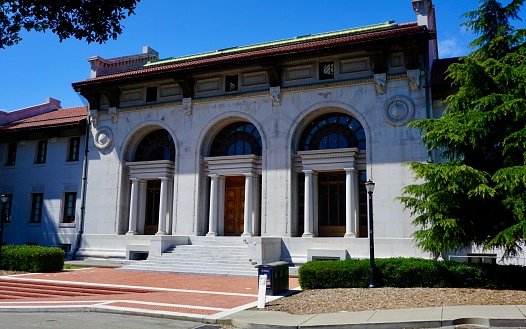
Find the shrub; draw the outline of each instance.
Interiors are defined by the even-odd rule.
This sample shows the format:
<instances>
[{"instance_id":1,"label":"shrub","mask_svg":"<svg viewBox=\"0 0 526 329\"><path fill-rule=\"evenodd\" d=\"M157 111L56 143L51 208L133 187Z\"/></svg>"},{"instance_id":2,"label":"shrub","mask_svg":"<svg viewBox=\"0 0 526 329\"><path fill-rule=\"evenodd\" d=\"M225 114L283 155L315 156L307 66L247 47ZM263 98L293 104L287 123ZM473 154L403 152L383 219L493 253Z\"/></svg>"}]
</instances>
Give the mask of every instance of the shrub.
<instances>
[{"instance_id":1,"label":"shrub","mask_svg":"<svg viewBox=\"0 0 526 329\"><path fill-rule=\"evenodd\" d=\"M526 290L526 283L523 279L526 275L526 267L506 265L475 264L452 261L444 261L438 262L434 260L417 258L391 258L387 259L376 259L375 264L375 286L396 287L439 287L507 289L521 289ZM369 259L362 260L328 261L317 261L309 262L301 266L299 270L299 283L303 289L342 288L363 288L369 285Z\"/></svg>"},{"instance_id":2,"label":"shrub","mask_svg":"<svg viewBox=\"0 0 526 329\"><path fill-rule=\"evenodd\" d=\"M1 248L2 255L0 267L1 269L18 271L39 272L45 272L62 271L64 264L64 252L61 248L24 245L8 245Z\"/></svg>"}]
</instances>

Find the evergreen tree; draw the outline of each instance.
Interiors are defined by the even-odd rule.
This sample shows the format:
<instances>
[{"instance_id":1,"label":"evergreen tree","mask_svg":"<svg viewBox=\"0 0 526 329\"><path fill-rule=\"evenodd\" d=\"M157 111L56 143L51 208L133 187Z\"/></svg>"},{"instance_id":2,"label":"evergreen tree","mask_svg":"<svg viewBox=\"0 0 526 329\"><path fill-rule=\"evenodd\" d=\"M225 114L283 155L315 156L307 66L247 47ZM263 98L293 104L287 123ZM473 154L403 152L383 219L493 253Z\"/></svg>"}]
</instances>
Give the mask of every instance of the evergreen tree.
<instances>
[{"instance_id":1,"label":"evergreen tree","mask_svg":"<svg viewBox=\"0 0 526 329\"><path fill-rule=\"evenodd\" d=\"M481 0L480 9L464 14L469 20L465 25L480 36L471 43L471 47L478 47L469 55L449 67L448 75L459 92L448 97L446 110L442 118L416 120L410 125L421 130L424 142L433 150L442 151L443 163L409 163L419 183L407 186L399 200L416 216L412 223L419 228L413 235L419 247L426 251L437 252L462 249L473 245L489 249L496 247L503 248L508 257L520 251L526 237L526 50L524 29L514 29L510 24L510 20L519 19L518 12L524 0L514 0L505 7L495 0Z\"/></svg>"},{"instance_id":2,"label":"evergreen tree","mask_svg":"<svg viewBox=\"0 0 526 329\"><path fill-rule=\"evenodd\" d=\"M132 14L139 0L19 0L0 0L0 48L17 44L22 39L19 34L21 30L44 32L48 30L58 35L60 41L73 37L80 39L85 39L88 43L95 42L102 43L111 38L115 40L122 31L123 27L119 22Z\"/></svg>"}]
</instances>

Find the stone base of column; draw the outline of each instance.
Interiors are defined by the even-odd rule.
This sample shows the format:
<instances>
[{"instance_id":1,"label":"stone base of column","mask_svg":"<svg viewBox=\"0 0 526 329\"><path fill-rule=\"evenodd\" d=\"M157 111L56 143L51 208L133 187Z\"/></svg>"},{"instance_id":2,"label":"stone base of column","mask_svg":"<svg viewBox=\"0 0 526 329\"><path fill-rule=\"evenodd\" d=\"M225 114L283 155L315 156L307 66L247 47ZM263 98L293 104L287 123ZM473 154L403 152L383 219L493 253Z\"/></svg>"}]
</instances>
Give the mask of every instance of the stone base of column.
<instances>
[{"instance_id":1,"label":"stone base of column","mask_svg":"<svg viewBox=\"0 0 526 329\"><path fill-rule=\"evenodd\" d=\"M213 232L208 232L206 235L206 236L211 237L216 237L217 235L217 233Z\"/></svg>"},{"instance_id":2,"label":"stone base of column","mask_svg":"<svg viewBox=\"0 0 526 329\"><path fill-rule=\"evenodd\" d=\"M240 236L245 237L251 237L254 235L251 233L244 233Z\"/></svg>"},{"instance_id":3,"label":"stone base of column","mask_svg":"<svg viewBox=\"0 0 526 329\"><path fill-rule=\"evenodd\" d=\"M354 233L350 232L352 233L345 233L344 237L347 238L352 238L356 237L356 233Z\"/></svg>"},{"instance_id":4,"label":"stone base of column","mask_svg":"<svg viewBox=\"0 0 526 329\"><path fill-rule=\"evenodd\" d=\"M129 231L125 234L128 235L137 235L138 233L134 231Z\"/></svg>"},{"instance_id":5,"label":"stone base of column","mask_svg":"<svg viewBox=\"0 0 526 329\"><path fill-rule=\"evenodd\" d=\"M163 231L158 231L158 232L154 234L156 235L167 235L167 232Z\"/></svg>"},{"instance_id":6,"label":"stone base of column","mask_svg":"<svg viewBox=\"0 0 526 329\"><path fill-rule=\"evenodd\" d=\"M302 238L313 238L314 236L314 234L309 232L310 233L303 233Z\"/></svg>"}]
</instances>

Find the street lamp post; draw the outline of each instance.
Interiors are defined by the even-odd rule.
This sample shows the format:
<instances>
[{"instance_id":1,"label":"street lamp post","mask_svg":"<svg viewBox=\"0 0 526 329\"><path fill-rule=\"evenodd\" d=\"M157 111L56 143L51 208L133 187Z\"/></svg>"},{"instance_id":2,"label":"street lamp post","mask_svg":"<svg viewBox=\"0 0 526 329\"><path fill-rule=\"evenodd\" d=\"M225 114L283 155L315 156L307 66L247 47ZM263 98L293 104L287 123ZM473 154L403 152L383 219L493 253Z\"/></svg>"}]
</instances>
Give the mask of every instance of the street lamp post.
<instances>
[{"instance_id":1,"label":"street lamp post","mask_svg":"<svg viewBox=\"0 0 526 329\"><path fill-rule=\"evenodd\" d=\"M369 197L369 229L370 251L370 268L369 272L370 280L369 288L375 288L374 277L375 266L374 251L374 241L373 218L373 204L372 197L374 190L375 184L370 178L365 184L366 189Z\"/></svg>"},{"instance_id":2,"label":"street lamp post","mask_svg":"<svg viewBox=\"0 0 526 329\"><path fill-rule=\"evenodd\" d=\"M7 195L2 195L4 194L0 195L0 200L2 204L0 220L0 269L1 267L2 259L2 255L3 235L4 229L5 209L5 205L9 198Z\"/></svg>"}]
</instances>

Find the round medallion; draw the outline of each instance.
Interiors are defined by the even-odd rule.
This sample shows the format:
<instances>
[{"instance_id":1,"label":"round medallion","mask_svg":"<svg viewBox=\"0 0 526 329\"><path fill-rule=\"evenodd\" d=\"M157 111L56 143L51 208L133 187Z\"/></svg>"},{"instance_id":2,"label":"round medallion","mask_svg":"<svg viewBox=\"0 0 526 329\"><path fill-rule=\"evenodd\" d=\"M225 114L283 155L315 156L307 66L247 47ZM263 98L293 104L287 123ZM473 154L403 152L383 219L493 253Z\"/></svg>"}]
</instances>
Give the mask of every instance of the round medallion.
<instances>
[{"instance_id":1,"label":"round medallion","mask_svg":"<svg viewBox=\"0 0 526 329\"><path fill-rule=\"evenodd\" d=\"M407 124L413 117L415 112L415 108L413 103L411 99L407 97L403 96L397 96L392 98L388 101L384 107L383 114L385 121L394 126L401 126Z\"/></svg>"},{"instance_id":2,"label":"round medallion","mask_svg":"<svg viewBox=\"0 0 526 329\"><path fill-rule=\"evenodd\" d=\"M94 137L94 141L95 145L99 150L103 150L106 149L112 144L113 136L111 129L107 127L101 127L97 132Z\"/></svg>"}]
</instances>

